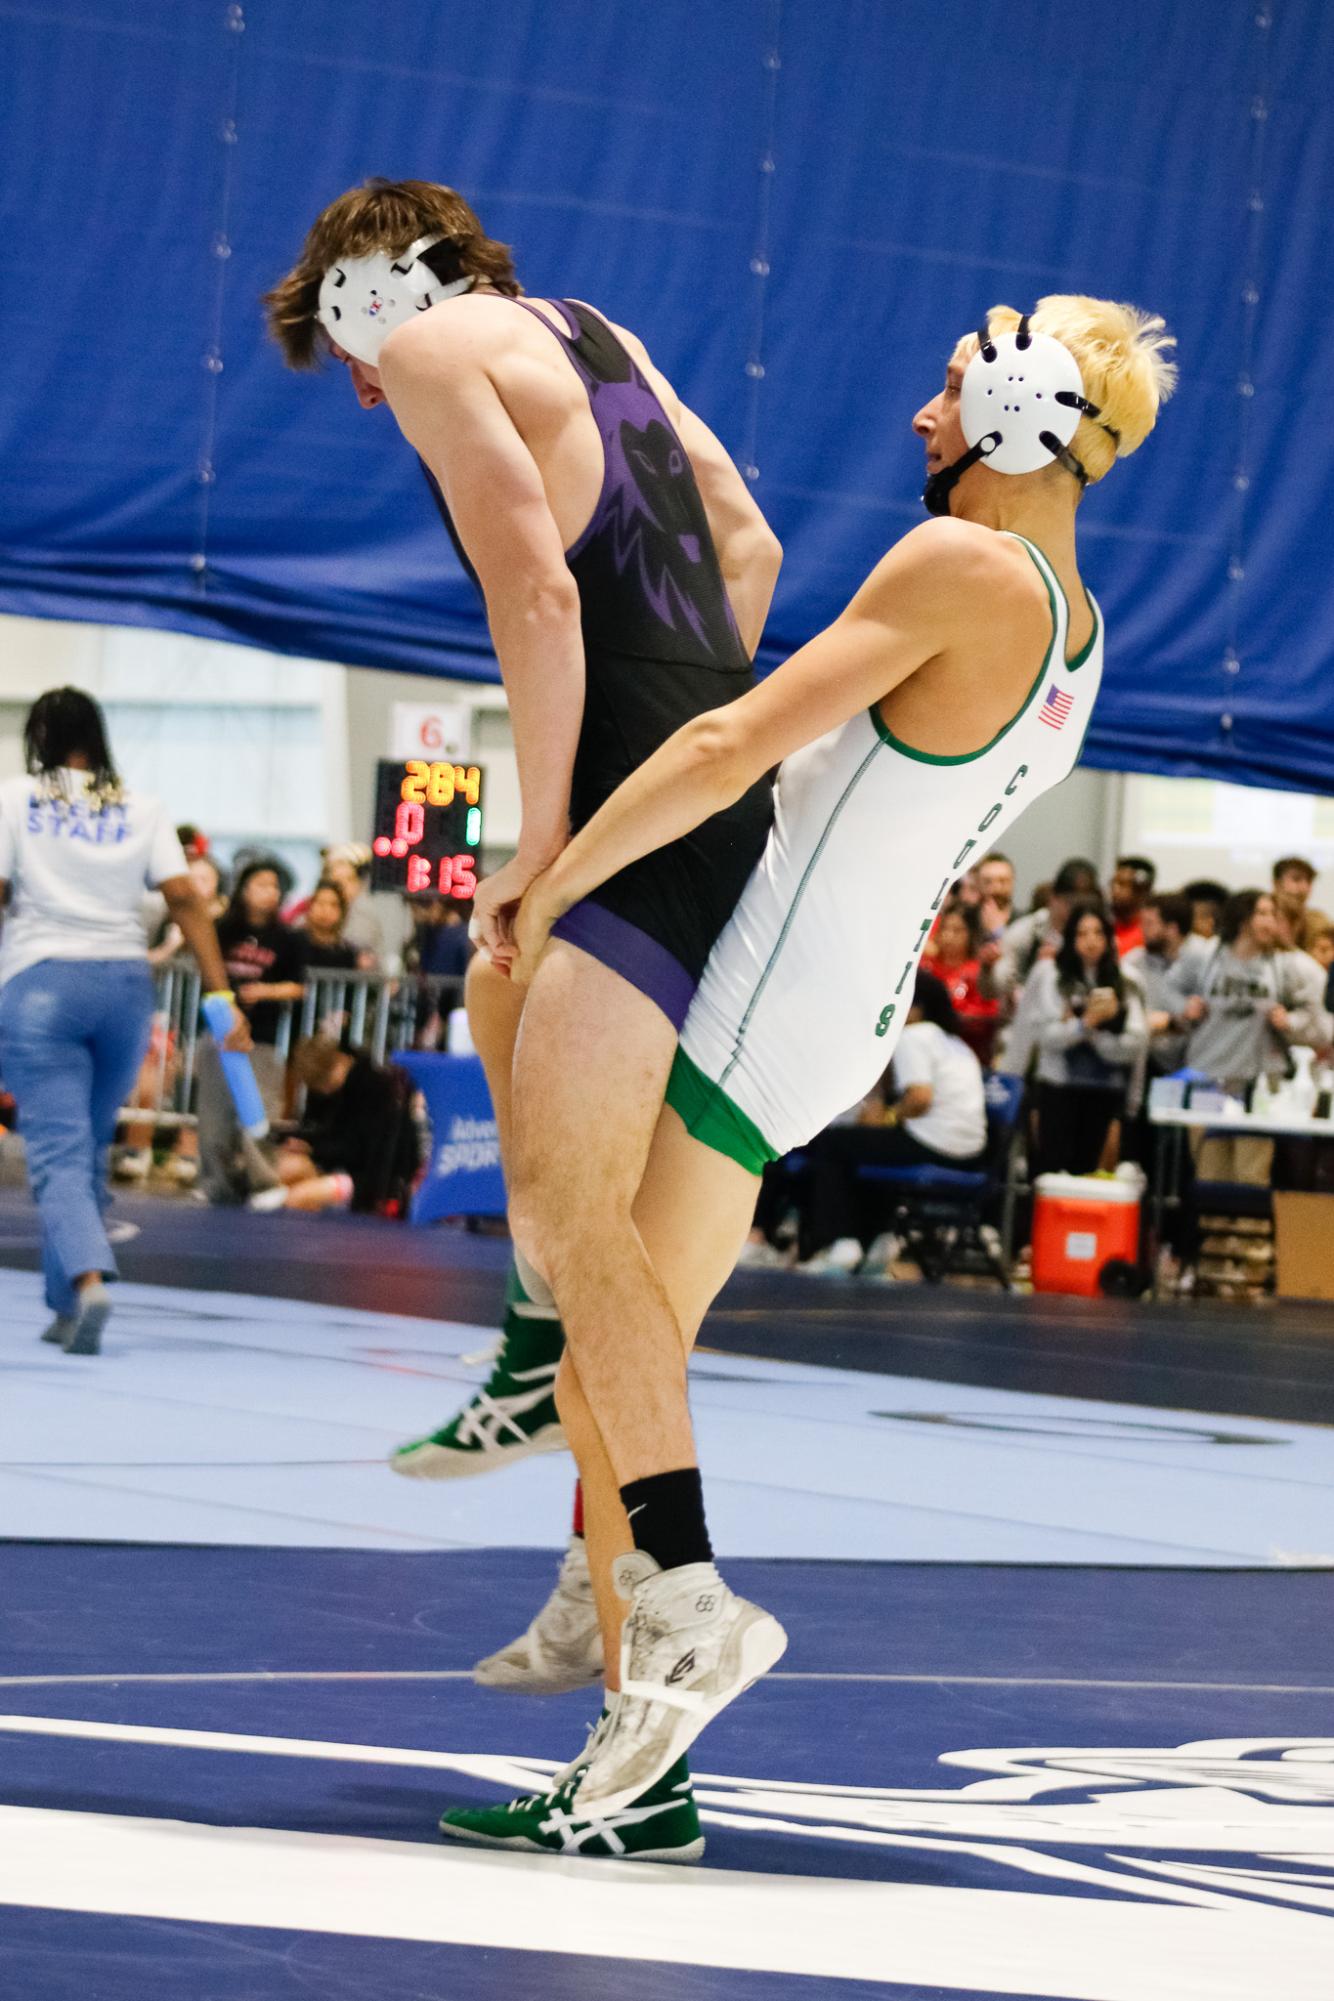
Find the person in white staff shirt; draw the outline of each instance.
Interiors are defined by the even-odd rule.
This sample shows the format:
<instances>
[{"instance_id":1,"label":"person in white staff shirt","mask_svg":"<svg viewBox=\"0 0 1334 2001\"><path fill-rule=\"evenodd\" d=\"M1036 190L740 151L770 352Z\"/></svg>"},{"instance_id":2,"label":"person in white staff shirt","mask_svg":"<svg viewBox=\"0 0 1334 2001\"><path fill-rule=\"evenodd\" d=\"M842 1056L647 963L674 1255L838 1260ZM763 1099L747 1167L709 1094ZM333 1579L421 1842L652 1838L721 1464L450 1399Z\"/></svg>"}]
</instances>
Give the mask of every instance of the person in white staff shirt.
<instances>
[{"instance_id":1,"label":"person in white staff shirt","mask_svg":"<svg viewBox=\"0 0 1334 2001\"><path fill-rule=\"evenodd\" d=\"M226 992L226 977L213 925L193 885L179 840L161 801L123 786L113 764L101 709L89 695L70 687L48 691L33 704L23 734L28 773L0 783L0 896L10 899L0 945L0 1070L17 1100L30 1182L39 1209L46 1299L54 1317L41 1338L75 1355L98 1354L111 1305L105 1282L117 1272L105 1226L107 1158L120 1109L135 1081L148 1041L154 993L141 914L145 888L160 889L210 992ZM248 1047L245 1023L235 1011L227 1047Z\"/></svg>"}]
</instances>

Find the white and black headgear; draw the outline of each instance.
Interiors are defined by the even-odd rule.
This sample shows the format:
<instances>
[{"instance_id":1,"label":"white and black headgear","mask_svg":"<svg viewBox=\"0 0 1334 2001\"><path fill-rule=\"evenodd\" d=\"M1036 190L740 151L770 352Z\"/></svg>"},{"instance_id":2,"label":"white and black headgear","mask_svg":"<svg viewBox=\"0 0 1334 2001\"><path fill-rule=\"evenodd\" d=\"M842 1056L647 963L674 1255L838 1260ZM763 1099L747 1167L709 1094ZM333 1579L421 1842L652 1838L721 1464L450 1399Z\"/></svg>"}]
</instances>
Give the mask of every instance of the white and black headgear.
<instances>
[{"instance_id":1,"label":"white and black headgear","mask_svg":"<svg viewBox=\"0 0 1334 2001\"><path fill-rule=\"evenodd\" d=\"M986 324L979 331L979 348L965 369L960 396L960 421L968 449L960 458L930 476L923 493L924 505L932 515L948 515L950 493L964 473L981 460L997 472L1018 476L1057 462L1084 486L1089 476L1069 447L1083 415L1098 420L1101 410L1085 397L1079 367L1071 351L1053 336L1030 330L1030 315L1024 314L1016 331L993 336ZM1120 433L1105 423L1102 427L1118 443Z\"/></svg>"},{"instance_id":2,"label":"white and black headgear","mask_svg":"<svg viewBox=\"0 0 1334 2001\"><path fill-rule=\"evenodd\" d=\"M397 257L380 252L340 261L326 272L320 284L316 317L332 340L348 354L367 365L376 367L383 344L390 331L433 305L472 289L476 279L460 274L458 246L447 238L431 236L418 239Z\"/></svg>"}]
</instances>

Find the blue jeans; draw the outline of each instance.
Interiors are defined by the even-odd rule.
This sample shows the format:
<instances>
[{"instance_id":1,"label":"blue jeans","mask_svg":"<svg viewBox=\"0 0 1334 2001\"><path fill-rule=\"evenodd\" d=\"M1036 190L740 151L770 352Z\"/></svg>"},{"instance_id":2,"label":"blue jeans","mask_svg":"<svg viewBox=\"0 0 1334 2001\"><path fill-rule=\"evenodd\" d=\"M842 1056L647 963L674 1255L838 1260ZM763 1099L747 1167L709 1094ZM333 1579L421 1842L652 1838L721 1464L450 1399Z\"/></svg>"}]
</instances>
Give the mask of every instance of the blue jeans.
<instances>
[{"instance_id":1,"label":"blue jeans","mask_svg":"<svg viewBox=\"0 0 1334 2001\"><path fill-rule=\"evenodd\" d=\"M29 1178L40 1216L47 1305L58 1314L76 1312L75 1278L91 1271L114 1277L117 1269L102 1219L107 1205L107 1158L120 1109L133 1086L148 1045L154 994L151 973L143 960L50 960L40 962L11 979L0 992L0 1070L18 1102Z\"/></svg>"}]
</instances>

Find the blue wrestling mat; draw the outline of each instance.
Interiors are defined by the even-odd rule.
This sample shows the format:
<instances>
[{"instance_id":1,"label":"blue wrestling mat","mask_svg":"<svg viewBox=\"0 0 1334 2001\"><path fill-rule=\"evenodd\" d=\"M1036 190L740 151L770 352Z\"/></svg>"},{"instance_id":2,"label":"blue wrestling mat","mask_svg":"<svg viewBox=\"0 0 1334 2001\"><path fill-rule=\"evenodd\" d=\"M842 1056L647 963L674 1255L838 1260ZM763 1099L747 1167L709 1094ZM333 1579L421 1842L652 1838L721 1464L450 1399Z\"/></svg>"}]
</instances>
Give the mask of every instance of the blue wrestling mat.
<instances>
[{"instance_id":1,"label":"blue wrestling mat","mask_svg":"<svg viewBox=\"0 0 1334 2001\"><path fill-rule=\"evenodd\" d=\"M528 1790L580 1744L592 1697L538 1701L475 1688L470 1663L518 1630L550 1584L552 1555L520 1549L414 1552L10 1544L0 1547L0 1856L0 1993L120 2001L188 1992L215 2001L305 2001L306 1996L559 1997L589 2001L1043 1995L1081 2001L1328 2000L1334 1963L1334 1579L1328 1571L1217 1571L757 1560L728 1563L733 1582L777 1611L793 1637L781 1669L730 1710L699 1745L695 1774L709 1852L696 1870L446 1849L433 1831L441 1807Z\"/></svg>"}]
</instances>

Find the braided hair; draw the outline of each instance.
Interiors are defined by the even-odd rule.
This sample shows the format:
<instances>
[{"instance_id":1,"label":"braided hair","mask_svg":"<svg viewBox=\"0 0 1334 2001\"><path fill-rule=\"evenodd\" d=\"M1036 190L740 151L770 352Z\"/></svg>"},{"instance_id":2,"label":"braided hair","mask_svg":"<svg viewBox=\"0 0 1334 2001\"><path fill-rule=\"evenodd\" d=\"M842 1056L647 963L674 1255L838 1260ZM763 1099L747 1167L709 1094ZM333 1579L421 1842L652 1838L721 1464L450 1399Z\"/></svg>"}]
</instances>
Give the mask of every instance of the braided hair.
<instances>
[{"instance_id":1,"label":"braided hair","mask_svg":"<svg viewBox=\"0 0 1334 2001\"><path fill-rule=\"evenodd\" d=\"M107 805L120 803L124 789L111 757L103 713L98 703L84 691L68 686L47 691L34 702L24 725L24 746L26 769L39 780L46 797L65 798L68 792L59 774L76 756L86 764L88 775L82 793L99 811Z\"/></svg>"}]
</instances>

